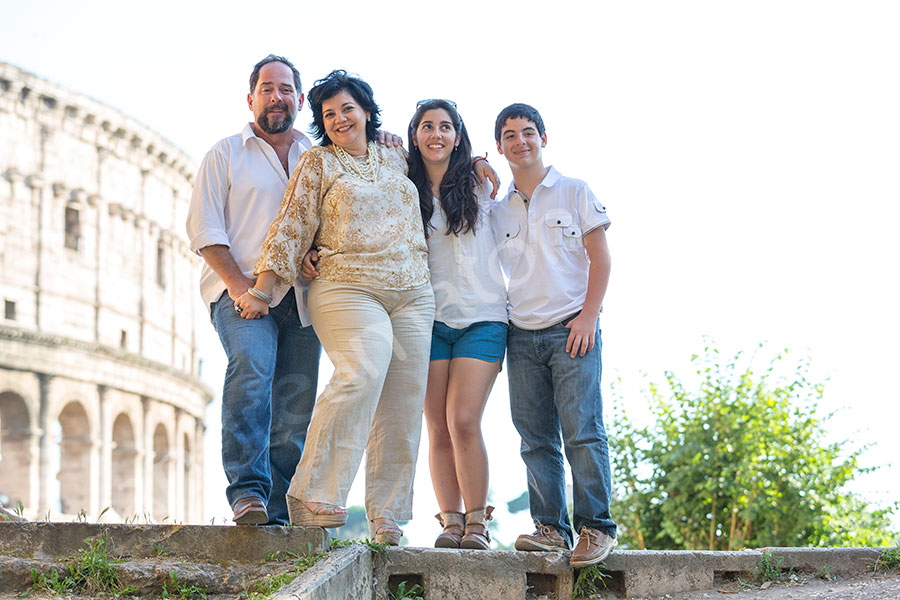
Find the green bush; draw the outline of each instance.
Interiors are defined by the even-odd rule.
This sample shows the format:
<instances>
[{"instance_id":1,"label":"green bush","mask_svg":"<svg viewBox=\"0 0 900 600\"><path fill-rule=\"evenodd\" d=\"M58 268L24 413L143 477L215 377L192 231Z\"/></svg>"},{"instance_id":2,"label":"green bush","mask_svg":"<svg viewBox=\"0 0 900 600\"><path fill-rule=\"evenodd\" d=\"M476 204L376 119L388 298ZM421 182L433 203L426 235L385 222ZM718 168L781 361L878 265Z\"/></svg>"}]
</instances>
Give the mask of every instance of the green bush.
<instances>
[{"instance_id":1,"label":"green bush","mask_svg":"<svg viewBox=\"0 0 900 600\"><path fill-rule=\"evenodd\" d=\"M827 443L824 425L832 415L818 416L818 406L826 384L809 380L809 361L801 360L785 368L778 364L788 358L787 350L779 354L759 373L741 352L724 362L715 348L707 346L702 355L693 356L696 384L691 388L672 372L666 372L663 387L651 382L645 392L654 421L647 427L635 427L621 408L622 398L613 398L618 410L610 438L617 490L613 510L620 515L620 540L637 548L733 550L746 547L885 545L896 539L888 520L897 505L876 510L845 487L864 470L857 461L864 448Z\"/></svg>"}]
</instances>

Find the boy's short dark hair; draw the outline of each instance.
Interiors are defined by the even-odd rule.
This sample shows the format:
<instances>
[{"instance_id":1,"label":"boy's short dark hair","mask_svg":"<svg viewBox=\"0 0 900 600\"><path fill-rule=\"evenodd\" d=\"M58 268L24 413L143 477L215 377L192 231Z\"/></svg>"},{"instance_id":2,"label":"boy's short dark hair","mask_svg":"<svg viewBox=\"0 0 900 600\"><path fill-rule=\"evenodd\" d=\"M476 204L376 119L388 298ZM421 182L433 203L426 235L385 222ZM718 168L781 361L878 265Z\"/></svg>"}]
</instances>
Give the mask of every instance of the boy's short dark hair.
<instances>
[{"instance_id":1,"label":"boy's short dark hair","mask_svg":"<svg viewBox=\"0 0 900 600\"><path fill-rule=\"evenodd\" d=\"M544 124L540 113L532 106L522 103L514 103L503 109L498 116L495 123L495 141L500 142L502 127L508 119L519 118L524 118L530 120L536 125L539 135L543 136L545 132Z\"/></svg>"}]
</instances>

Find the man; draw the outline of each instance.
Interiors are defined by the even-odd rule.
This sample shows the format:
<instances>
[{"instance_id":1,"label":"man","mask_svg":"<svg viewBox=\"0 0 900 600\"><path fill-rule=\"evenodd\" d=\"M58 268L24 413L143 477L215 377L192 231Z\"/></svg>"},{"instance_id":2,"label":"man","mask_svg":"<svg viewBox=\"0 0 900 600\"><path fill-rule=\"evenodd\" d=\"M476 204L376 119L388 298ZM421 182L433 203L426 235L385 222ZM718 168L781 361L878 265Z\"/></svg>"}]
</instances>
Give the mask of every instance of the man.
<instances>
[{"instance_id":1,"label":"man","mask_svg":"<svg viewBox=\"0 0 900 600\"><path fill-rule=\"evenodd\" d=\"M611 479L607 437L602 421L601 374L601 342L598 319L610 274L610 259L605 232L610 223L606 210L583 181L561 175L554 167L543 165L542 150L548 143L543 121L537 110L527 104L513 104L502 110L495 122L497 148L508 160L514 179L505 198L493 206L491 217L502 266L509 279L510 324L507 344L508 374L512 419L521 437L521 455L526 465L531 515L537 525L535 533L519 535L514 548L527 551L569 551L574 533L566 504L562 443L573 474L573 525L580 536L570 556L570 567L581 568L602 562L616 546L616 525L610 515Z\"/></svg>"},{"instance_id":2,"label":"man","mask_svg":"<svg viewBox=\"0 0 900 600\"><path fill-rule=\"evenodd\" d=\"M201 293L228 359L222 398L222 461L229 483L226 493L237 524L289 524L285 496L289 482L300 459L316 395L320 344L309 322L304 303L304 288L299 284L272 299L269 314L259 319L244 319L235 310L233 302L255 284L251 275L268 228L277 213L290 175L301 154L312 146L310 140L292 126L304 100L298 70L284 57L269 55L253 67L247 101L254 118L240 133L219 141L204 157L197 176L187 221L191 248L205 259L200 281Z\"/></svg>"}]
</instances>

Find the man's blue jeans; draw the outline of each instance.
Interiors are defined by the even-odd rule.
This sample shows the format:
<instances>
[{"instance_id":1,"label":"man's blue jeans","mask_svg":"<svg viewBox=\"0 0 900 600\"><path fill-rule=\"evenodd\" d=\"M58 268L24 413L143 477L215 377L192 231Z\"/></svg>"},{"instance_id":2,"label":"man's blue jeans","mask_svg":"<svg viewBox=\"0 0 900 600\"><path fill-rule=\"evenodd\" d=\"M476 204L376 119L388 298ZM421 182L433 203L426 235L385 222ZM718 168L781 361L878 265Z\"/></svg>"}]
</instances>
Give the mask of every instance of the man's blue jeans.
<instances>
[{"instance_id":1,"label":"man's blue jeans","mask_svg":"<svg viewBox=\"0 0 900 600\"><path fill-rule=\"evenodd\" d=\"M508 373L512 420L521 437L521 455L526 465L531 516L543 524L552 526L572 543L573 534L566 503L562 440L573 476L573 519L576 533L585 525L616 537L616 525L610 515L611 477L607 438L602 417L601 378L601 340L598 328L594 348L581 357L572 358L564 351L569 330L564 326L571 318L543 330L524 330L510 324L507 349Z\"/></svg>"},{"instance_id":2,"label":"man's blue jeans","mask_svg":"<svg viewBox=\"0 0 900 600\"><path fill-rule=\"evenodd\" d=\"M228 359L222 398L222 460L229 484L225 492L231 505L240 498L256 495L266 503L270 524L288 524L289 520L285 497L290 480L301 457L316 396L318 368L321 347L312 327L303 327L298 317L294 293L291 289L283 300L261 319L243 319L234 309L234 302L226 291L213 306L213 322Z\"/></svg>"}]
</instances>

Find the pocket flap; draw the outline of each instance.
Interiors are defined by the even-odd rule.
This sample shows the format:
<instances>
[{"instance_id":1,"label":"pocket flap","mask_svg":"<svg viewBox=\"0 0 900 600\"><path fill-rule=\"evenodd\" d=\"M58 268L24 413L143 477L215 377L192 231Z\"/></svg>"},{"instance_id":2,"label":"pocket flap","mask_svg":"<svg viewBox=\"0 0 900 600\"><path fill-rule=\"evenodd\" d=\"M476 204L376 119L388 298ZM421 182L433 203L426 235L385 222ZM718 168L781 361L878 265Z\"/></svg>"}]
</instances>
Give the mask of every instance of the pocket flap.
<instances>
[{"instance_id":1,"label":"pocket flap","mask_svg":"<svg viewBox=\"0 0 900 600\"><path fill-rule=\"evenodd\" d=\"M545 225L552 227L558 227L567 228L571 226L573 221L571 213L563 211L549 211L545 217Z\"/></svg>"},{"instance_id":2,"label":"pocket flap","mask_svg":"<svg viewBox=\"0 0 900 600\"><path fill-rule=\"evenodd\" d=\"M498 238L495 242L500 243L513 239L519 236L521 229L520 225L517 223L506 223L498 226L494 226L495 234Z\"/></svg>"}]
</instances>

